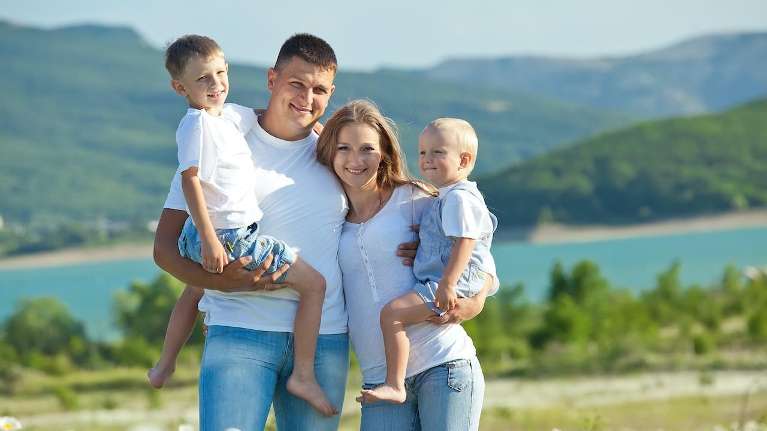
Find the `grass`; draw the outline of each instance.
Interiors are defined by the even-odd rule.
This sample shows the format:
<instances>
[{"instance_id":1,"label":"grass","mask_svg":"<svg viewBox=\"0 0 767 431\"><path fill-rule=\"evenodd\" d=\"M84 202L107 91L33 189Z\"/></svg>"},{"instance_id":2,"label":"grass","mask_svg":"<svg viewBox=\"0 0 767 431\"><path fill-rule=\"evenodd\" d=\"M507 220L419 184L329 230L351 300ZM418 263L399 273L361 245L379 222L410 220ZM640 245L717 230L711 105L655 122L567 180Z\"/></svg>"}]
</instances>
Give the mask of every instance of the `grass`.
<instances>
[{"instance_id":1,"label":"grass","mask_svg":"<svg viewBox=\"0 0 767 431\"><path fill-rule=\"evenodd\" d=\"M565 392L574 383L565 379L543 379L539 381L497 380L488 382L488 391L480 430L485 431L530 430L592 431L615 430L627 431L688 430L715 431L716 425L735 430L731 425L746 422L767 423L767 386L756 386L747 394L712 395L704 390L712 384L705 375L700 384L700 394L627 401L616 395L613 402L600 402L594 405L583 405L567 397L550 399L539 403L521 403L511 395L514 388L522 389L522 385L541 385L543 391ZM158 391L145 389L143 369L115 369L110 370L74 373L62 379L36 374L23 378L22 393L12 397L0 396L0 416L9 415L20 419L27 431L38 431L54 429L101 431L162 430L177 431L180 424L196 424L196 388L191 370L180 370L180 384ZM359 410L353 399L359 386L356 381L349 384L340 429L344 431L358 430L359 425ZM67 387L77 397L71 411L56 395L56 388ZM275 430L272 420L266 430ZM528 389L520 392L525 398Z\"/></svg>"}]
</instances>

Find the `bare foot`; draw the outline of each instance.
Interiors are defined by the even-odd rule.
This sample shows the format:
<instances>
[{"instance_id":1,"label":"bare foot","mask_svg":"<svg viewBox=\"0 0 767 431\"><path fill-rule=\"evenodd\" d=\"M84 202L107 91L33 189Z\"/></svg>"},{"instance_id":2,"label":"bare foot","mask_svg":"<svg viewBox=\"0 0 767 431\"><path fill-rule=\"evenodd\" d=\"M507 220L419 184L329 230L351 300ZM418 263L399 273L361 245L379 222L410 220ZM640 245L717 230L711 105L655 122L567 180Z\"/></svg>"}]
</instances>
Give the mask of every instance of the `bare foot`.
<instances>
[{"instance_id":1,"label":"bare foot","mask_svg":"<svg viewBox=\"0 0 767 431\"><path fill-rule=\"evenodd\" d=\"M302 378L293 373L289 378L287 382L287 390L295 396L305 400L316 410L324 416L331 416L339 413L337 409L329 402L320 386L314 379Z\"/></svg>"},{"instance_id":2,"label":"bare foot","mask_svg":"<svg viewBox=\"0 0 767 431\"><path fill-rule=\"evenodd\" d=\"M398 388L388 384L384 384L382 385L370 390L362 390L361 395L357 400L363 403L368 403L382 401L398 404L404 403L406 399L406 392L404 388Z\"/></svg>"},{"instance_id":3,"label":"bare foot","mask_svg":"<svg viewBox=\"0 0 767 431\"><path fill-rule=\"evenodd\" d=\"M150 385L156 389L162 388L163 386L174 372L176 367L165 367L158 364L156 366L150 369L147 373L148 380Z\"/></svg>"}]
</instances>

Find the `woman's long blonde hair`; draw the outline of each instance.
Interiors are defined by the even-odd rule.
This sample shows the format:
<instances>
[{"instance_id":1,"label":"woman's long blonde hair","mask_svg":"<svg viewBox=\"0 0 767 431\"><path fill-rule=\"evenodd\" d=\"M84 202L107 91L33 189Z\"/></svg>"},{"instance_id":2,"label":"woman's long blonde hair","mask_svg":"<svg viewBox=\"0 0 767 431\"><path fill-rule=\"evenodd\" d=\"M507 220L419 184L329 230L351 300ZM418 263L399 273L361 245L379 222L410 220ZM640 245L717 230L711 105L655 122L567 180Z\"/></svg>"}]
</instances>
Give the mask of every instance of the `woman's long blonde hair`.
<instances>
[{"instance_id":1,"label":"woman's long blonde hair","mask_svg":"<svg viewBox=\"0 0 767 431\"><path fill-rule=\"evenodd\" d=\"M384 116L373 102L367 100L359 99L347 103L336 111L326 123L317 143L317 161L334 171L333 162L337 149L337 140L341 129L348 124L366 124L378 132L382 158L379 164L376 180L377 186L385 190L392 190L399 185L412 184L433 195L434 189L426 184L413 178L409 172L398 139L395 124L388 118Z\"/></svg>"}]
</instances>

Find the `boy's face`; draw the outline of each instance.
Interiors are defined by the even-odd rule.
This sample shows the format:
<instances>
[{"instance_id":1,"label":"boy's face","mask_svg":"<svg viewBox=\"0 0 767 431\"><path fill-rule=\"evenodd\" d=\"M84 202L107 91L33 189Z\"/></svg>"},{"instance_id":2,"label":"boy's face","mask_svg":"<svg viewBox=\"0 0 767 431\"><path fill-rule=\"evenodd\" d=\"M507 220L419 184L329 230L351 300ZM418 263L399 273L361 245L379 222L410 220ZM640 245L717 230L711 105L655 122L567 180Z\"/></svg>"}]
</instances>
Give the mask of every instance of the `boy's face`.
<instances>
[{"instance_id":1,"label":"boy's face","mask_svg":"<svg viewBox=\"0 0 767 431\"><path fill-rule=\"evenodd\" d=\"M189 59L180 78L172 80L171 85L177 93L187 98L190 106L197 109L204 109L213 115L218 115L225 102L229 87L228 78L228 66L223 56L217 55L206 59L196 56Z\"/></svg>"},{"instance_id":2,"label":"boy's face","mask_svg":"<svg viewBox=\"0 0 767 431\"><path fill-rule=\"evenodd\" d=\"M455 139L445 135L440 131L428 128L419 136L419 169L423 177L438 187L443 187L467 178L469 171L467 167L472 155L467 152L461 152Z\"/></svg>"},{"instance_id":3,"label":"boy's face","mask_svg":"<svg viewBox=\"0 0 767 431\"><path fill-rule=\"evenodd\" d=\"M278 69L270 68L268 72L268 87L271 92L271 98L269 104L269 110L275 112L281 121L289 122L293 128L304 129L311 128L324 113L335 87L333 83L335 72L307 62L298 57L294 57Z\"/></svg>"}]
</instances>

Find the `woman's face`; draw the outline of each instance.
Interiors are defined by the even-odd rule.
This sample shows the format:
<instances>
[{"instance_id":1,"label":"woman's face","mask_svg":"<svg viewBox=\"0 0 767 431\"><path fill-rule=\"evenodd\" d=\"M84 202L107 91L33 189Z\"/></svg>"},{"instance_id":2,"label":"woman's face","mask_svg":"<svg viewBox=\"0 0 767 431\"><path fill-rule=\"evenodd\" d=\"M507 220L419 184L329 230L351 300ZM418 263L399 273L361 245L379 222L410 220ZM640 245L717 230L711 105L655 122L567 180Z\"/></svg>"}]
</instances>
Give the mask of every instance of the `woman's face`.
<instances>
[{"instance_id":1,"label":"woman's face","mask_svg":"<svg viewBox=\"0 0 767 431\"><path fill-rule=\"evenodd\" d=\"M380 141L380 137L377 131L367 124L357 123L352 123L342 127L338 134L335 156L333 160L333 167L336 174L343 184L345 188L353 190L375 190L377 186L376 180L379 165L382 159Z\"/></svg>"}]
</instances>

